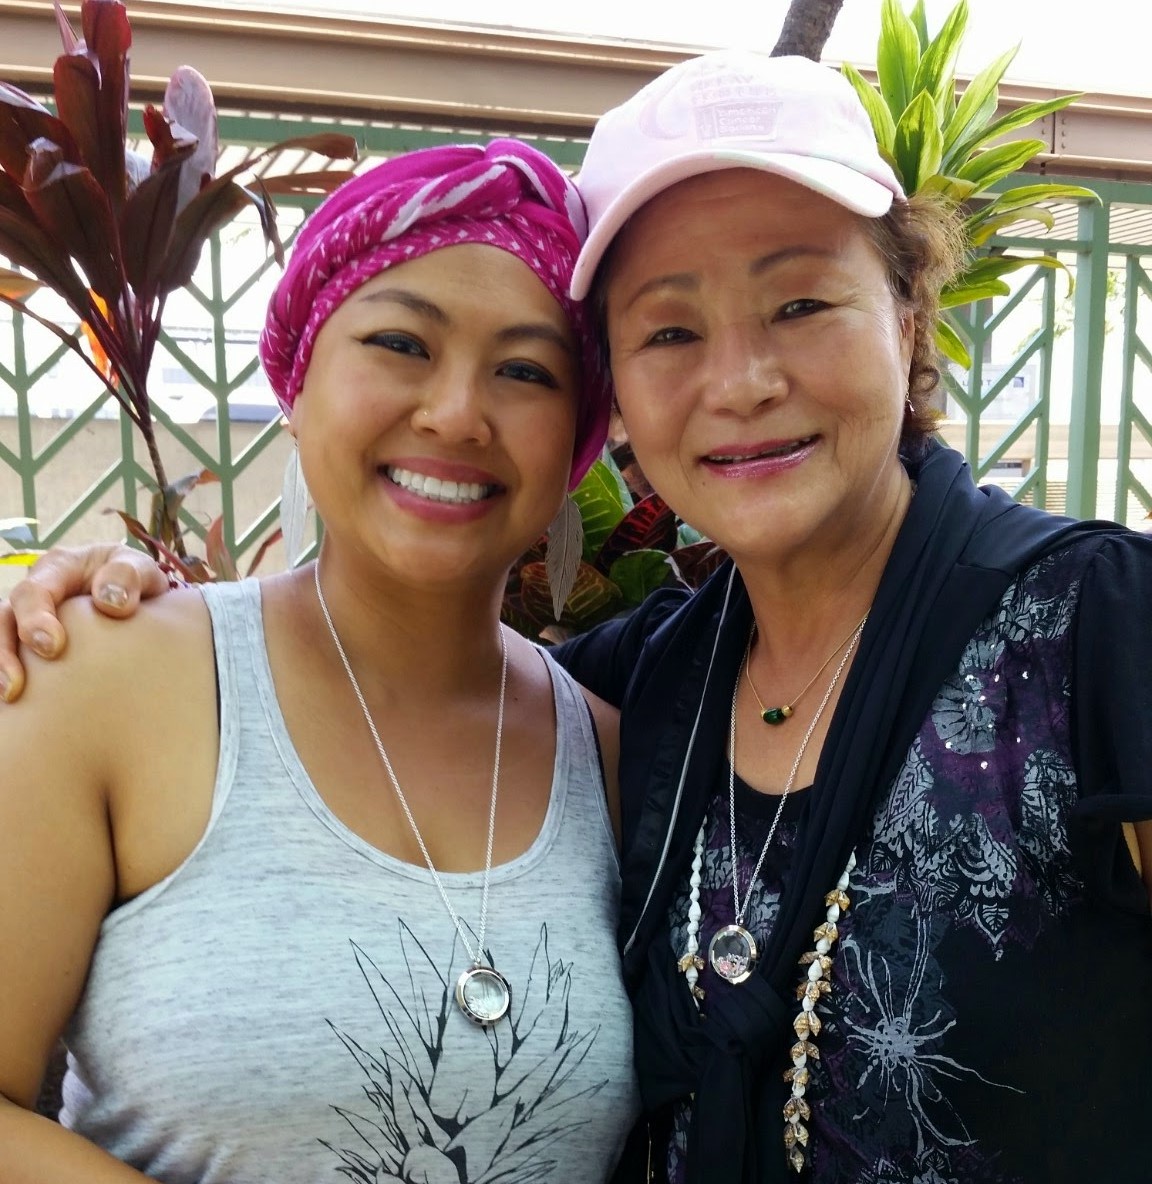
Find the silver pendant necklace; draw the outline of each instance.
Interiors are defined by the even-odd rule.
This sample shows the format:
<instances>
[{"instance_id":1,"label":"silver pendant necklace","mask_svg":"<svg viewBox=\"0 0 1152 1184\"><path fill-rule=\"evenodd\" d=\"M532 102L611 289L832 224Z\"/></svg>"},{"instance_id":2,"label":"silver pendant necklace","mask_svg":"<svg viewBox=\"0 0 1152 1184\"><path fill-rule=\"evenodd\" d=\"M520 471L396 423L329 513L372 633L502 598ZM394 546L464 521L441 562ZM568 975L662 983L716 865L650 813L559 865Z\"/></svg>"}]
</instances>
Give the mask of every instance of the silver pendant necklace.
<instances>
[{"instance_id":1,"label":"silver pendant necklace","mask_svg":"<svg viewBox=\"0 0 1152 1184\"><path fill-rule=\"evenodd\" d=\"M492 864L508 666L508 652L503 627L500 634L502 662L483 885L477 943L473 949L466 930L445 889L402 790L334 624L320 582L318 559L314 567L315 591L329 632L372 737L377 751L444 905L471 960L470 966L457 977L454 994L459 1009L468 1020L481 1027L490 1027L508 1014L511 1004L511 987L505 976L484 960L484 943L487 923L490 876Z\"/></svg>"},{"instance_id":2,"label":"silver pendant necklace","mask_svg":"<svg viewBox=\"0 0 1152 1184\"><path fill-rule=\"evenodd\" d=\"M759 958L758 945L744 923L750 900L768 850L779 824L787 797L793 789L797 773L810 740L855 649L867 621L866 616L857 627L803 738L787 778L768 832L741 903L738 884L739 872L736 838L735 770L736 752L736 706L741 674L746 669L755 628L750 635L741 668L734 683L730 715L728 790L729 802L734 923L722 927L713 935L708 947L708 960L714 972L731 984L741 984L750 977Z\"/></svg>"}]
</instances>

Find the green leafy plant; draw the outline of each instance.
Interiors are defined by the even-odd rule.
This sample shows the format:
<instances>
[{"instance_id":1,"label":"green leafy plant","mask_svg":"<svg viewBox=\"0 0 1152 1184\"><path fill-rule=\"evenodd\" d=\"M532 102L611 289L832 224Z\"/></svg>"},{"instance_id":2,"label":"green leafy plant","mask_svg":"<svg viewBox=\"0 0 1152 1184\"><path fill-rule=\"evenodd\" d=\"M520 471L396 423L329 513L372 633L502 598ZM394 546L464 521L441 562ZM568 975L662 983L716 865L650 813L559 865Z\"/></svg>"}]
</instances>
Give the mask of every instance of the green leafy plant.
<instances>
[{"instance_id":1,"label":"green leafy plant","mask_svg":"<svg viewBox=\"0 0 1152 1184\"><path fill-rule=\"evenodd\" d=\"M999 86L1019 47L1010 49L978 73L958 96L954 68L968 20L968 2L959 0L934 38L929 35L923 0L906 13L897 0L883 0L877 55L877 87L848 64L842 68L867 109L881 149L909 193L936 192L957 203L965 211L964 230L970 251L965 270L943 291L943 311L987 298L1011 294L1004 275L1028 267L1064 268L1060 261L1050 256L1020 256L986 250L993 237L1015 223L1034 220L1051 229L1054 217L1041 203L1059 200L1098 200L1092 191L1073 185L1050 183L1027 184L996 192L993 188L1029 163L1046 145L1041 139L1004 139L1040 118L1060 111L1080 96L1074 94L1021 106L998 117ZM966 368L972 363L966 345L943 314L937 326L937 345L946 356Z\"/></svg>"},{"instance_id":2,"label":"green leafy plant","mask_svg":"<svg viewBox=\"0 0 1152 1184\"><path fill-rule=\"evenodd\" d=\"M596 462L566 503L566 509L546 536L517 561L510 574L503 606L504 619L527 637L557 642L639 605L651 591L673 583L696 589L721 563L724 553L681 523L659 495L631 489L612 455Z\"/></svg>"},{"instance_id":3,"label":"green leafy plant","mask_svg":"<svg viewBox=\"0 0 1152 1184\"><path fill-rule=\"evenodd\" d=\"M130 151L127 141L131 28L122 0L82 0L80 35L73 29L58 0L52 0L64 50L53 68L54 111L14 86L0 82L0 253L20 270L0 269L0 298L49 330L79 355L118 402L144 438L156 483L150 525L128 522L130 532L188 580L210 579L212 570L187 555L178 519L181 503L194 486L214 475L202 472L170 482L159 449L147 381L168 295L190 282L208 237L248 207L256 209L266 244L283 260L273 195L327 192L348 175L338 170L256 177L253 170L273 155L293 148L334 160L354 160L358 152L352 136L317 135L285 140L248 158L244 164L215 176L218 149L216 108L206 80L189 66L178 68L168 84L162 109L146 105L142 122L152 150L150 160ZM79 327L57 325L28 305L37 289L49 288L65 302ZM217 548L217 565L228 566Z\"/></svg>"}]
</instances>

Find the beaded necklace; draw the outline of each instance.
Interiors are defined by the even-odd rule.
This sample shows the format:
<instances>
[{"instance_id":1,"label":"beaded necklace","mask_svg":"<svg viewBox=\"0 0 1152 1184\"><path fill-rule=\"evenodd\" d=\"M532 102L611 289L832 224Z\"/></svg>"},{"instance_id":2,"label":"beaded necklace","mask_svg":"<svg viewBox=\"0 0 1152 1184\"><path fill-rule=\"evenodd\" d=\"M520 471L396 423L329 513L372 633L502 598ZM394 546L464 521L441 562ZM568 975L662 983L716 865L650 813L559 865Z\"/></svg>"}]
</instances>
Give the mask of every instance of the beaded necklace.
<instances>
[{"instance_id":1,"label":"beaded necklace","mask_svg":"<svg viewBox=\"0 0 1152 1184\"><path fill-rule=\"evenodd\" d=\"M783 1110L783 1140L790 1169L799 1174L808 1162L810 1106L805 1097L810 1078L809 1061L820 1059L815 1039L823 1026L815 1004L831 990L832 949L839 936L838 922L851 903L846 889L857 861L853 851L834 888L824 896L825 919L813 932L814 948L803 955L798 965L805 970L796 992L801 1007L792 1024L797 1040L790 1049L791 1066L782 1074L792 1090ZM729 797L733 895L736 912L735 923L722 927L709 943L709 962L717 973L735 986L747 980L753 972L759 953L754 939L742 924L758 877L809 740L855 650L868 618L863 618L850 637L848 647L802 741L748 885L742 906L739 896L735 820L735 738L736 694L734 690L730 721ZM699 953L700 893L707 826L706 815L695 838L689 884L689 902L685 951L678 964L698 1008L705 997L698 980L705 963ZM747 670L747 649L741 672Z\"/></svg>"}]
</instances>

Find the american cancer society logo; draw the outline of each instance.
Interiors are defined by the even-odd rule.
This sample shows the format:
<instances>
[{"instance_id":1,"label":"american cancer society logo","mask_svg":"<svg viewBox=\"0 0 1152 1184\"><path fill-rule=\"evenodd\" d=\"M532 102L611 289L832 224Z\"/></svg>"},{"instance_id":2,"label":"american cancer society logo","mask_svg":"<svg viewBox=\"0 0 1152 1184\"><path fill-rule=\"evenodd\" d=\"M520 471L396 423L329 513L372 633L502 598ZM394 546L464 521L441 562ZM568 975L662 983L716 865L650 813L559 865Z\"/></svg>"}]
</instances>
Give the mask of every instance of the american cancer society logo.
<instances>
[{"instance_id":1,"label":"american cancer society logo","mask_svg":"<svg viewBox=\"0 0 1152 1184\"><path fill-rule=\"evenodd\" d=\"M695 131L698 138L705 141L753 139L761 143L776 138L780 106L779 100L767 93L762 84L752 80L701 80L694 105Z\"/></svg>"}]
</instances>

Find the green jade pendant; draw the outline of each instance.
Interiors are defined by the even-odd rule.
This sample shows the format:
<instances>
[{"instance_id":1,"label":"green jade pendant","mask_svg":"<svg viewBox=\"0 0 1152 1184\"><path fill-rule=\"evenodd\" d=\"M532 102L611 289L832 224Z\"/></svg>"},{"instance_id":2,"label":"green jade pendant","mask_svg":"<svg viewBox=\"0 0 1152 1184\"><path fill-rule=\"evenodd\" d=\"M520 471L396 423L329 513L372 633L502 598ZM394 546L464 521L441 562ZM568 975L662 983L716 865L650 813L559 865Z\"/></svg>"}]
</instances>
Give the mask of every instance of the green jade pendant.
<instances>
[{"instance_id":1,"label":"green jade pendant","mask_svg":"<svg viewBox=\"0 0 1152 1184\"><path fill-rule=\"evenodd\" d=\"M778 707L768 708L762 711L761 715L762 719L766 724L775 725L779 725L792 716L793 712L793 707L788 704L784 704Z\"/></svg>"}]
</instances>

